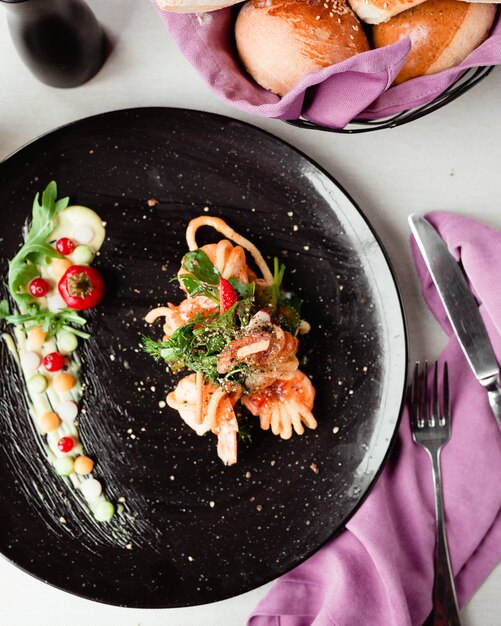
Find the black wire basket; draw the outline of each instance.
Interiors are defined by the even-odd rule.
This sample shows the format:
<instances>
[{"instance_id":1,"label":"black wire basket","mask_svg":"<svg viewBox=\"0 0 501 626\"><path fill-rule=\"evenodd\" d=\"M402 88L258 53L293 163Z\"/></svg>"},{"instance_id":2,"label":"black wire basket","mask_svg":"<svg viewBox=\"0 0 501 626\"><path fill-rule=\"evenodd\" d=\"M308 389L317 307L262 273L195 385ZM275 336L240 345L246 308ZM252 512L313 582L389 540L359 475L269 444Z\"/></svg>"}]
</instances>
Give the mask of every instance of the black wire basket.
<instances>
[{"instance_id":1,"label":"black wire basket","mask_svg":"<svg viewBox=\"0 0 501 626\"><path fill-rule=\"evenodd\" d=\"M454 83L430 103L414 108L386 118L371 120L355 120L342 129L330 128L302 119L286 121L287 123L301 128L326 131L335 133L350 134L364 133L383 129L394 128L413 121L427 115L451 102L466 92L487 76L495 66L473 68L468 70Z\"/></svg>"}]
</instances>

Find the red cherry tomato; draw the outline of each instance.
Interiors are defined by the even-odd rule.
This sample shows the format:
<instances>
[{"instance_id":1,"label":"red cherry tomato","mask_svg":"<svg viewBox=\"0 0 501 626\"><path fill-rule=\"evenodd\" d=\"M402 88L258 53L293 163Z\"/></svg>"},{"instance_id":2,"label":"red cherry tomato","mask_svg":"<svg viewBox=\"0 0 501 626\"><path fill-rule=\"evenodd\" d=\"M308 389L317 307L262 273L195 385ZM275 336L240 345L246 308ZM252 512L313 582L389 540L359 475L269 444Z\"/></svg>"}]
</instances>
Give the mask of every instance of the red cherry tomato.
<instances>
[{"instance_id":1,"label":"red cherry tomato","mask_svg":"<svg viewBox=\"0 0 501 626\"><path fill-rule=\"evenodd\" d=\"M53 352L46 355L43 359L43 365L47 371L54 372L61 370L65 364L65 360L63 355L57 352Z\"/></svg>"},{"instance_id":2,"label":"red cherry tomato","mask_svg":"<svg viewBox=\"0 0 501 626\"><path fill-rule=\"evenodd\" d=\"M43 296L47 295L50 290L50 286L48 282L44 279L39 277L32 280L29 284L29 291L31 295L37 298L43 297Z\"/></svg>"},{"instance_id":3,"label":"red cherry tomato","mask_svg":"<svg viewBox=\"0 0 501 626\"><path fill-rule=\"evenodd\" d=\"M56 248L59 253L63 255L68 255L73 252L75 248L75 244L71 239L67 238L59 238L56 243Z\"/></svg>"},{"instance_id":4,"label":"red cherry tomato","mask_svg":"<svg viewBox=\"0 0 501 626\"><path fill-rule=\"evenodd\" d=\"M77 310L89 309L97 305L101 300L104 294L105 287L103 278L97 270L89 266L78 265L74 265L69 267L61 279L58 284L58 289L61 296L68 307Z\"/></svg>"},{"instance_id":5,"label":"red cherry tomato","mask_svg":"<svg viewBox=\"0 0 501 626\"><path fill-rule=\"evenodd\" d=\"M70 452L74 447L75 444L73 439L70 437L66 436L59 439L59 440L57 444L58 448L61 452L66 453Z\"/></svg>"},{"instance_id":6,"label":"red cherry tomato","mask_svg":"<svg viewBox=\"0 0 501 626\"><path fill-rule=\"evenodd\" d=\"M228 310L234 304L238 301L238 294L229 281L221 277L219 285L220 299L220 312L221 314Z\"/></svg>"}]
</instances>

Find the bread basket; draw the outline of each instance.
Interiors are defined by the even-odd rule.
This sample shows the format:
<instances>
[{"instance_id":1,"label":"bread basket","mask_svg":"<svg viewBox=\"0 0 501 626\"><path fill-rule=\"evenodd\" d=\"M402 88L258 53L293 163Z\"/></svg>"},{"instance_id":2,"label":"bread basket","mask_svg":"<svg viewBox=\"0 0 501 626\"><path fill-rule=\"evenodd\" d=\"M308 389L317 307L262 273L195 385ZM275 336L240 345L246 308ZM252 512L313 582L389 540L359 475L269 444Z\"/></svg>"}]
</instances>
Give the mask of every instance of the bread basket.
<instances>
[{"instance_id":1,"label":"bread basket","mask_svg":"<svg viewBox=\"0 0 501 626\"><path fill-rule=\"evenodd\" d=\"M152 0L160 16L182 53L205 81L210 90L226 103L251 114L279 119L303 128L342 133L359 133L399 126L424 116L454 100L487 76L495 65L501 64L501 19L499 9L489 37L458 66L431 75L415 78L393 87L393 82L411 49L410 38L405 38L389 46L361 53L317 72L309 74L281 98L260 87L244 70L237 53L234 38L234 22L239 6L229 7L198 15L173 13L161 10L156 1Z\"/></svg>"}]
</instances>

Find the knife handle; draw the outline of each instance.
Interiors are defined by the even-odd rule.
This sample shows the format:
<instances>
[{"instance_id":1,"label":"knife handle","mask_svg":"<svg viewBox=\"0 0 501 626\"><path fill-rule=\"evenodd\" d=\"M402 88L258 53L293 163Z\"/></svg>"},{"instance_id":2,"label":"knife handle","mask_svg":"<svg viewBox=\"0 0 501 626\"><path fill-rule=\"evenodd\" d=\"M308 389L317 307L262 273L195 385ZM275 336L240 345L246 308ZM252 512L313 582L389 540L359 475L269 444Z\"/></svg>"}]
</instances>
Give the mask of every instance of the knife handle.
<instances>
[{"instance_id":1,"label":"knife handle","mask_svg":"<svg viewBox=\"0 0 501 626\"><path fill-rule=\"evenodd\" d=\"M501 392L499 384L499 378L496 381L487 387L489 403L496 419L499 427L501 431Z\"/></svg>"}]
</instances>

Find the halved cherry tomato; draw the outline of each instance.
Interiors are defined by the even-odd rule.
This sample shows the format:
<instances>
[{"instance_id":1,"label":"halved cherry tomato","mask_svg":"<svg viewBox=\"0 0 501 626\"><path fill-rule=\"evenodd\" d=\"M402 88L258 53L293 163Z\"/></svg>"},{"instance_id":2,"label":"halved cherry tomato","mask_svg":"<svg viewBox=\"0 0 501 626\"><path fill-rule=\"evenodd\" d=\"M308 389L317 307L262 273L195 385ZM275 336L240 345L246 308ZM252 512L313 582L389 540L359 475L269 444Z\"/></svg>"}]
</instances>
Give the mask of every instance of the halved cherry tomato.
<instances>
[{"instance_id":1,"label":"halved cherry tomato","mask_svg":"<svg viewBox=\"0 0 501 626\"><path fill-rule=\"evenodd\" d=\"M69 267L59 282L58 287L59 292L68 307L77 310L89 309L97 305L101 300L104 294L105 287L103 278L97 270L89 266L77 265Z\"/></svg>"}]
</instances>

